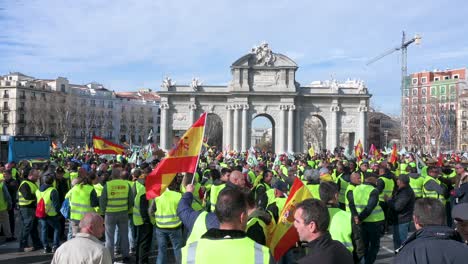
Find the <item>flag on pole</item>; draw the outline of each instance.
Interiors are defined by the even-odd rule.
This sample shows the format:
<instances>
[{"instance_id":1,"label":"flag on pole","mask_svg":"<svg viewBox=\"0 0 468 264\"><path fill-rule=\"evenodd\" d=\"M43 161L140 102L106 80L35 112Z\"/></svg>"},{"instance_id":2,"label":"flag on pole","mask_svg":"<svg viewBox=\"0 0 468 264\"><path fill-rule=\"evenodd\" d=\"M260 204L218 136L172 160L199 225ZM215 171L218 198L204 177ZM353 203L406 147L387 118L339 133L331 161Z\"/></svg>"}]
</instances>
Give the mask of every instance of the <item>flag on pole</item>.
<instances>
[{"instance_id":1,"label":"flag on pole","mask_svg":"<svg viewBox=\"0 0 468 264\"><path fill-rule=\"evenodd\" d=\"M255 151L252 146L248 151L248 153L247 164L252 167L257 166L258 164L258 162L256 158Z\"/></svg>"},{"instance_id":2,"label":"flag on pole","mask_svg":"<svg viewBox=\"0 0 468 264\"><path fill-rule=\"evenodd\" d=\"M177 144L168 154L146 178L146 196L148 200L150 200L161 195L172 181L177 173L187 172L188 173L195 173L202 144L207 113L203 113L199 119L190 127L180 139Z\"/></svg>"},{"instance_id":3,"label":"flag on pole","mask_svg":"<svg viewBox=\"0 0 468 264\"><path fill-rule=\"evenodd\" d=\"M357 145L355 147L355 156L358 161L360 161L362 158L363 151L363 147L361 141L359 140Z\"/></svg>"},{"instance_id":4,"label":"flag on pole","mask_svg":"<svg viewBox=\"0 0 468 264\"><path fill-rule=\"evenodd\" d=\"M374 144L371 144L371 146L368 153L369 153L369 156L373 156L375 160L377 157L375 157L375 154L376 148Z\"/></svg>"},{"instance_id":5,"label":"flag on pole","mask_svg":"<svg viewBox=\"0 0 468 264\"><path fill-rule=\"evenodd\" d=\"M97 154L101 154L99 155L105 154L109 154L122 155L124 152L124 147L102 138L101 137L93 136L93 139L92 137L94 152Z\"/></svg>"},{"instance_id":6,"label":"flag on pole","mask_svg":"<svg viewBox=\"0 0 468 264\"><path fill-rule=\"evenodd\" d=\"M293 184L289 195L282 211L279 216L278 222L273 232L271 239L268 244L271 251L276 261L277 261L291 248L299 241L299 237L296 229L294 226L294 214L297 204L307 199L312 198L312 194L299 178L296 177Z\"/></svg>"},{"instance_id":7,"label":"flag on pole","mask_svg":"<svg viewBox=\"0 0 468 264\"><path fill-rule=\"evenodd\" d=\"M154 142L153 141L153 129L151 129L147 138L147 142L150 143Z\"/></svg>"},{"instance_id":8,"label":"flag on pole","mask_svg":"<svg viewBox=\"0 0 468 264\"><path fill-rule=\"evenodd\" d=\"M398 160L397 148L396 144L393 144L392 151L391 149L390 163L395 164Z\"/></svg>"},{"instance_id":9,"label":"flag on pole","mask_svg":"<svg viewBox=\"0 0 468 264\"><path fill-rule=\"evenodd\" d=\"M54 150L58 148L57 144L53 141L52 142L52 147Z\"/></svg>"}]
</instances>

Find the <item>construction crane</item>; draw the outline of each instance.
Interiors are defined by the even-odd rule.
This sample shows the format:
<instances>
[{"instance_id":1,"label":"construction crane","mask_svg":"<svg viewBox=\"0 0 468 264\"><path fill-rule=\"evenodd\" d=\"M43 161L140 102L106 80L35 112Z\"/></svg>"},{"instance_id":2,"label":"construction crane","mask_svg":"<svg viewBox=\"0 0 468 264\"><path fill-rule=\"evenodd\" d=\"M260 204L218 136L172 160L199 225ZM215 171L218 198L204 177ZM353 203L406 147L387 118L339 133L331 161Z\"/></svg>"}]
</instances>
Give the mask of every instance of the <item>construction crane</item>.
<instances>
[{"instance_id":1,"label":"construction crane","mask_svg":"<svg viewBox=\"0 0 468 264\"><path fill-rule=\"evenodd\" d=\"M410 44L414 43L418 46L421 42L421 36L417 34L411 39L406 40L406 35L404 30L402 33L402 40L401 45L391 49L384 53L370 60L366 64L367 66L381 59L386 56L391 54L394 52L401 50L401 107L403 103L403 96L405 84L405 80L407 75L407 48ZM402 110L401 125L402 130L401 138L404 139L402 142L406 142L406 132L404 128L404 116L406 113Z\"/></svg>"}]
</instances>

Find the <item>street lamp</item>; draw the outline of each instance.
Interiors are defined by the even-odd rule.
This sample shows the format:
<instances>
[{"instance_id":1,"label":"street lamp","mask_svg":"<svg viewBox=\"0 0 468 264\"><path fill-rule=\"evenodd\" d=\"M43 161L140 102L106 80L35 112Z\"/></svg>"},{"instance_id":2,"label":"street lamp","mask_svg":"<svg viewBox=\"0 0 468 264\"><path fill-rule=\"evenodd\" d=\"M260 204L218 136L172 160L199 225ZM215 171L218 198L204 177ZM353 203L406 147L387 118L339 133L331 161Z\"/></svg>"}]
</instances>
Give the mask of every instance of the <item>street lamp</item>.
<instances>
[{"instance_id":1,"label":"street lamp","mask_svg":"<svg viewBox=\"0 0 468 264\"><path fill-rule=\"evenodd\" d=\"M384 130L385 142L385 147L388 147L388 130L386 129Z\"/></svg>"}]
</instances>

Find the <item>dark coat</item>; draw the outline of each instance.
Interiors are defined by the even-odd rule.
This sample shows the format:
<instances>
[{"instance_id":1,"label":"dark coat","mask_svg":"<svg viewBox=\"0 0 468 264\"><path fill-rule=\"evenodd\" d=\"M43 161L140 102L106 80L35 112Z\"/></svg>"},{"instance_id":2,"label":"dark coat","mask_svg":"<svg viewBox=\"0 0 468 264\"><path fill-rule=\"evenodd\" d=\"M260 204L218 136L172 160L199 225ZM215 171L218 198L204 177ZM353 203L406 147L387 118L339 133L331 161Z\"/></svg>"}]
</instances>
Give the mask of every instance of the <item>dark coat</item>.
<instances>
[{"instance_id":1,"label":"dark coat","mask_svg":"<svg viewBox=\"0 0 468 264\"><path fill-rule=\"evenodd\" d=\"M398 250L399 252L394 259L394 263L403 263L407 264L416 263L435 263L439 264L448 263L455 264L468 263L468 245L462 243L457 233L451 228L444 226L427 226L413 233L403 244Z\"/></svg>"},{"instance_id":2,"label":"dark coat","mask_svg":"<svg viewBox=\"0 0 468 264\"><path fill-rule=\"evenodd\" d=\"M330 234L328 232L317 239L312 241L307 244L307 250L308 254L304 257L298 260L298 264L314 263L329 264L350 264L354 263L352 255L341 243L337 241L332 239Z\"/></svg>"},{"instance_id":3,"label":"dark coat","mask_svg":"<svg viewBox=\"0 0 468 264\"><path fill-rule=\"evenodd\" d=\"M388 207L390 211L389 217L390 223L395 224L393 225L407 223L412 221L413 209L414 211L415 196L414 192L410 186L405 187L397 190L395 194L391 199L387 201Z\"/></svg>"}]
</instances>

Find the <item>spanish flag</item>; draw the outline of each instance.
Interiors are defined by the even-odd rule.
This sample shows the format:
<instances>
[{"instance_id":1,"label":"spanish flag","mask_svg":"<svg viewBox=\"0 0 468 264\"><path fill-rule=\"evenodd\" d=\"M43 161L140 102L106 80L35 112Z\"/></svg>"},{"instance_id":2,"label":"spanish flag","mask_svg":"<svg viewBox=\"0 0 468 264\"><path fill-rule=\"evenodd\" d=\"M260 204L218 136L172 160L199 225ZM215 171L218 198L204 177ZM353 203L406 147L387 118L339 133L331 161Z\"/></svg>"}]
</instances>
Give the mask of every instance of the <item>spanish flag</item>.
<instances>
[{"instance_id":1,"label":"spanish flag","mask_svg":"<svg viewBox=\"0 0 468 264\"><path fill-rule=\"evenodd\" d=\"M397 148L396 144L393 144L393 145L390 158L390 163L395 164L398 160L397 152Z\"/></svg>"},{"instance_id":2,"label":"spanish flag","mask_svg":"<svg viewBox=\"0 0 468 264\"><path fill-rule=\"evenodd\" d=\"M97 154L109 154L122 155L124 152L124 147L102 138L101 137L93 136L93 144L94 152Z\"/></svg>"},{"instance_id":3,"label":"spanish flag","mask_svg":"<svg viewBox=\"0 0 468 264\"><path fill-rule=\"evenodd\" d=\"M296 229L294 226L294 215L295 209L297 204L307 199L313 198L309 190L303 183L299 178L295 178L294 182L291 188L290 193L284 207L279 216L278 222L273 232L271 239L268 244L271 251L276 261L277 261L291 248L299 241L299 237Z\"/></svg>"},{"instance_id":4,"label":"spanish flag","mask_svg":"<svg viewBox=\"0 0 468 264\"><path fill-rule=\"evenodd\" d=\"M357 145L355 147L355 156L358 161L360 161L362 158L363 151L363 147L361 141L359 140Z\"/></svg>"},{"instance_id":5,"label":"spanish flag","mask_svg":"<svg viewBox=\"0 0 468 264\"><path fill-rule=\"evenodd\" d=\"M152 199L161 195L172 181L177 173L187 172L190 173L194 173L196 169L199 155L202 145L207 113L203 113L199 119L192 125L180 139L177 144L169 153L146 178L146 196L148 200Z\"/></svg>"}]
</instances>

